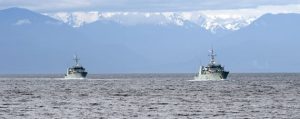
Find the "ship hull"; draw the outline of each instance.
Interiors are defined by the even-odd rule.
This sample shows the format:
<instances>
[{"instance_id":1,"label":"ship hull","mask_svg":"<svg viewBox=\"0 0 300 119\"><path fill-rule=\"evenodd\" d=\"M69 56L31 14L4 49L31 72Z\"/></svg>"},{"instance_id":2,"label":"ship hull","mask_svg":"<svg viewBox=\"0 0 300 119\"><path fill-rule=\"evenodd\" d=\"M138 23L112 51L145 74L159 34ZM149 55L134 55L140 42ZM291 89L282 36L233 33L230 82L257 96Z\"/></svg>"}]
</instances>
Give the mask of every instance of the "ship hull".
<instances>
[{"instance_id":1,"label":"ship hull","mask_svg":"<svg viewBox=\"0 0 300 119\"><path fill-rule=\"evenodd\" d=\"M65 75L65 79L86 79L87 73L85 72L83 73L79 73L67 74Z\"/></svg>"},{"instance_id":2,"label":"ship hull","mask_svg":"<svg viewBox=\"0 0 300 119\"><path fill-rule=\"evenodd\" d=\"M204 74L200 74L193 79L195 80L222 80L226 79L229 73L230 72L218 72L214 73L210 73Z\"/></svg>"}]
</instances>

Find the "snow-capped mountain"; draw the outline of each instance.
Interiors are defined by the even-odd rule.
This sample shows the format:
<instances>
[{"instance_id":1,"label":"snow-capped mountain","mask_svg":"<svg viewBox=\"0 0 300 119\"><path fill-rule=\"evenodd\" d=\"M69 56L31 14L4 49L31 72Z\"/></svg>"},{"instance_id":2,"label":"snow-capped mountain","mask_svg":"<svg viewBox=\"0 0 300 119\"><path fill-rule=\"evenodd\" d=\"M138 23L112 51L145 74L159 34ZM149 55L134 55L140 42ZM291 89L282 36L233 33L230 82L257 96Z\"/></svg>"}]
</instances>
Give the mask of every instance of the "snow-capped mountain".
<instances>
[{"instance_id":1,"label":"snow-capped mountain","mask_svg":"<svg viewBox=\"0 0 300 119\"><path fill-rule=\"evenodd\" d=\"M170 24L179 26L188 27L187 24L192 23L197 27L201 27L207 30L214 32L218 30L228 30L232 31L237 30L250 24L260 16L252 16L232 14L233 15L226 15L222 14L216 15L203 12L199 11L185 12L103 12L93 11L91 12L74 12L70 13L66 12L50 13L44 13L47 15L70 25L74 27L80 27L86 24L89 24L94 22L103 20L107 21L111 21L119 23L123 25L134 25L143 24L166 25L170 25Z\"/></svg>"}]
</instances>

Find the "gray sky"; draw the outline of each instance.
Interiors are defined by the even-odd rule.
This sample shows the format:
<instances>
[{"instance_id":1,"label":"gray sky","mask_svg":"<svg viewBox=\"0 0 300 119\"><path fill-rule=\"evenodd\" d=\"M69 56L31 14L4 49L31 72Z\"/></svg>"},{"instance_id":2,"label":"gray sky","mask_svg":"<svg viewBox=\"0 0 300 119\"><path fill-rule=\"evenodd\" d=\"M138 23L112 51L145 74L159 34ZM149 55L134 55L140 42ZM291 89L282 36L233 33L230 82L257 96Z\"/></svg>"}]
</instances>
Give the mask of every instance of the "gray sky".
<instances>
[{"instance_id":1,"label":"gray sky","mask_svg":"<svg viewBox=\"0 0 300 119\"><path fill-rule=\"evenodd\" d=\"M98 11L158 11L180 11L203 10L217 10L236 9L255 8L263 6L280 6L300 4L300 0L0 0L0 9L3 9L11 7L20 7L38 11L46 12L65 11L89 11L93 10Z\"/></svg>"}]
</instances>

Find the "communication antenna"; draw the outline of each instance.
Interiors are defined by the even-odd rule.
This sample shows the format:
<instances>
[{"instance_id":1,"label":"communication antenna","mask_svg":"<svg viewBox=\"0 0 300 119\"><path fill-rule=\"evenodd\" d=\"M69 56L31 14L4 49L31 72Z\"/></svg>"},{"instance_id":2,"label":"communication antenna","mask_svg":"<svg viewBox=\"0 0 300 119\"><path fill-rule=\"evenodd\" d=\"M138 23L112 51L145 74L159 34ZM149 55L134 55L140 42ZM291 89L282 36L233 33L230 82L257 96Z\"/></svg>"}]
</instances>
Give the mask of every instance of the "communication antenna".
<instances>
[{"instance_id":1,"label":"communication antenna","mask_svg":"<svg viewBox=\"0 0 300 119\"><path fill-rule=\"evenodd\" d=\"M210 51L208 51L212 54L208 55L211 57L210 63L213 64L217 63L215 62L215 58L216 54L214 53L214 49L212 47Z\"/></svg>"},{"instance_id":2,"label":"communication antenna","mask_svg":"<svg viewBox=\"0 0 300 119\"><path fill-rule=\"evenodd\" d=\"M76 53L74 56L74 60L73 58L74 62L75 60L76 66L79 66L79 60L80 60L77 55Z\"/></svg>"}]
</instances>

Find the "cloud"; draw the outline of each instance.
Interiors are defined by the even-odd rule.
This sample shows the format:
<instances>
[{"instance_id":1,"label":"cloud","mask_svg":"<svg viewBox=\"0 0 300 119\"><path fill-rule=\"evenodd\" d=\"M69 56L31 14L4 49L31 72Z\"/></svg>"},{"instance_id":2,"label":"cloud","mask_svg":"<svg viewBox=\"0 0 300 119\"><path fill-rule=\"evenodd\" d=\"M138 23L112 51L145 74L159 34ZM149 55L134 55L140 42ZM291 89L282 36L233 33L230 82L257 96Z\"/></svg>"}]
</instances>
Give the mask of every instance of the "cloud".
<instances>
[{"instance_id":1,"label":"cloud","mask_svg":"<svg viewBox=\"0 0 300 119\"><path fill-rule=\"evenodd\" d=\"M269 6L273 5L276 6L285 5L300 4L300 0L241 0L0 0L0 8L16 7L20 7L27 8L33 10L44 11L63 11L67 10L71 11L86 10L117 11L180 11L201 10L209 10L232 9L236 9L255 8L261 6Z\"/></svg>"},{"instance_id":2,"label":"cloud","mask_svg":"<svg viewBox=\"0 0 300 119\"><path fill-rule=\"evenodd\" d=\"M282 13L300 13L300 4L296 4L294 5L286 5L280 6L276 5L260 6L256 8L237 9L217 10L203 10L202 12L207 15L216 16L220 16L235 15L252 16L260 16L267 13L277 14Z\"/></svg>"},{"instance_id":3,"label":"cloud","mask_svg":"<svg viewBox=\"0 0 300 119\"><path fill-rule=\"evenodd\" d=\"M88 7L92 4L90 0L0 0L0 8L5 9L3 8L16 7L20 7L29 9L33 10L44 11L50 11L63 10L74 9L78 9Z\"/></svg>"},{"instance_id":4,"label":"cloud","mask_svg":"<svg viewBox=\"0 0 300 119\"><path fill-rule=\"evenodd\" d=\"M22 20L18 20L15 24L15 25L19 25L17 26L22 25L31 24L31 21L28 19L20 19Z\"/></svg>"}]
</instances>

